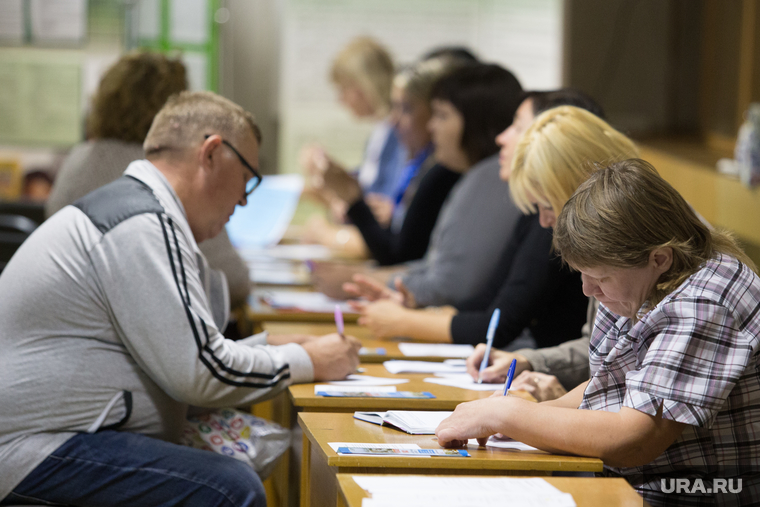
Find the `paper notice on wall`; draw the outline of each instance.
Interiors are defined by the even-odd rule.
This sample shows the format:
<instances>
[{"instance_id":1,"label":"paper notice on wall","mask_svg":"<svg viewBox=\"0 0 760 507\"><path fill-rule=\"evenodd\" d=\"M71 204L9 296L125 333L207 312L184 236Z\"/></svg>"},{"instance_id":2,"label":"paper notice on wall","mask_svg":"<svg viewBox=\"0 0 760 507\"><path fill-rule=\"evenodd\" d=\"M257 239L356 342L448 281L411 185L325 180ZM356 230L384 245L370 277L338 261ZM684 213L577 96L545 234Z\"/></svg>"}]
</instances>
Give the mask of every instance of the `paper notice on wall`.
<instances>
[{"instance_id":1,"label":"paper notice on wall","mask_svg":"<svg viewBox=\"0 0 760 507\"><path fill-rule=\"evenodd\" d=\"M59 51L34 51L6 50L0 54L0 119L0 143L19 144L73 145L81 140L82 118L80 105L81 97L81 56L73 52Z\"/></svg>"},{"instance_id":2,"label":"paper notice on wall","mask_svg":"<svg viewBox=\"0 0 760 507\"><path fill-rule=\"evenodd\" d=\"M23 42L25 29L24 20L23 0L0 0L0 44L17 44Z\"/></svg>"},{"instance_id":3,"label":"paper notice on wall","mask_svg":"<svg viewBox=\"0 0 760 507\"><path fill-rule=\"evenodd\" d=\"M44 43L49 42L62 42L81 43L85 41L87 25L87 0L30 0L31 27L32 41Z\"/></svg>"},{"instance_id":4,"label":"paper notice on wall","mask_svg":"<svg viewBox=\"0 0 760 507\"><path fill-rule=\"evenodd\" d=\"M202 45L207 43L209 39L209 9L208 0L171 0L169 10L170 14L169 27L169 38L172 43L189 44L195 44Z\"/></svg>"},{"instance_id":5,"label":"paper notice on wall","mask_svg":"<svg viewBox=\"0 0 760 507\"><path fill-rule=\"evenodd\" d=\"M160 36L160 29L161 9L160 0L139 0L137 12L138 21L137 24L137 32L139 40L152 41L158 40Z\"/></svg>"}]
</instances>

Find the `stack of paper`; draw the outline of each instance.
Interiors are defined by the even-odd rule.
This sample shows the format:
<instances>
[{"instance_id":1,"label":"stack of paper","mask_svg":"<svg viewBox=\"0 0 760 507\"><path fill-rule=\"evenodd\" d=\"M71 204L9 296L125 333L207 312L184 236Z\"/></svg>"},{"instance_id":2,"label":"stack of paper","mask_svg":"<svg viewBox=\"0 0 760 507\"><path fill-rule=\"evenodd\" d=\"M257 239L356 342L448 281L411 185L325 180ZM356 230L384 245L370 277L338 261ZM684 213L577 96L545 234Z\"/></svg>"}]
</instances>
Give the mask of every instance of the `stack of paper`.
<instances>
[{"instance_id":1,"label":"stack of paper","mask_svg":"<svg viewBox=\"0 0 760 507\"><path fill-rule=\"evenodd\" d=\"M462 373L466 372L466 365L451 364L444 362L416 361L393 360L384 362L383 364L388 372L393 374L406 373Z\"/></svg>"},{"instance_id":2,"label":"stack of paper","mask_svg":"<svg viewBox=\"0 0 760 507\"><path fill-rule=\"evenodd\" d=\"M267 291L261 294L261 299L274 308L283 309L290 309L316 313L334 313L336 305L339 305L344 314L357 313L344 301L338 300L330 298L322 293L312 292L284 291Z\"/></svg>"},{"instance_id":3,"label":"stack of paper","mask_svg":"<svg viewBox=\"0 0 760 507\"><path fill-rule=\"evenodd\" d=\"M395 476L353 475L353 479L361 487L370 493L372 497L363 499L362 507L409 507L423 505L434 505L438 507L481 507L489 505L503 505L533 507L576 507L572 495L561 491L541 478L513 478L495 477L491 478L459 477Z\"/></svg>"},{"instance_id":4,"label":"stack of paper","mask_svg":"<svg viewBox=\"0 0 760 507\"><path fill-rule=\"evenodd\" d=\"M399 349L405 356L414 357L438 357L465 358L469 357L474 351L474 347L471 345L447 344L402 343L399 343Z\"/></svg>"},{"instance_id":5,"label":"stack of paper","mask_svg":"<svg viewBox=\"0 0 760 507\"><path fill-rule=\"evenodd\" d=\"M453 413L450 411L406 411L393 410L385 412L364 412L358 411L354 413L354 418L375 424L391 426L407 433L412 434L435 434L435 430L441 422Z\"/></svg>"}]
</instances>

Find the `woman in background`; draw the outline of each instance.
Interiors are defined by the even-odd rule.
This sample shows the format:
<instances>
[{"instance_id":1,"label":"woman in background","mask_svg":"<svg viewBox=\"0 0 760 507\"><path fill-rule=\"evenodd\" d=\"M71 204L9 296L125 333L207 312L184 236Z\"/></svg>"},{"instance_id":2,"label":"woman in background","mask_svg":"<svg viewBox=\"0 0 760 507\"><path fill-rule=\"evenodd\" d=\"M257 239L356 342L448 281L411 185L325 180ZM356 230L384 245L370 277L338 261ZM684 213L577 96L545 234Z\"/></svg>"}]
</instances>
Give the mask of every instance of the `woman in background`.
<instances>
[{"instance_id":1,"label":"woman in background","mask_svg":"<svg viewBox=\"0 0 760 507\"><path fill-rule=\"evenodd\" d=\"M50 197L46 204L46 215L49 216L92 191L119 178L131 161L145 158L142 145L155 115L170 96L187 88L186 70L181 62L156 53L135 52L124 55L106 71L95 94L87 121L87 142L75 146L68 155L56 177ZM225 229L216 237L198 244L211 268L222 271L226 277L229 293L218 295L228 301L227 307L237 307L245 302L250 292L249 269L231 245Z\"/></svg>"},{"instance_id":2,"label":"woman in background","mask_svg":"<svg viewBox=\"0 0 760 507\"><path fill-rule=\"evenodd\" d=\"M437 58L424 61L398 74L394 80L393 99L393 110L394 126L409 156L387 215L386 224L377 218L378 212L366 198L358 182L337 168L329 167L322 175L325 189L345 203L348 217L356 227L351 229L354 233L361 234L373 258L382 266L391 265L421 258L427 249L432 230L444 201L460 176L458 172L451 171L435 161L430 133L427 126L431 116L430 93L435 82L450 70L462 64L449 58Z\"/></svg>"},{"instance_id":3,"label":"woman in background","mask_svg":"<svg viewBox=\"0 0 760 507\"><path fill-rule=\"evenodd\" d=\"M357 179L363 191L370 193L377 193L390 197L395 190L398 177L405 163L406 154L393 127L390 116L391 104L391 87L395 71L392 59L386 49L375 40L367 37L360 37L348 44L336 57L331 68L330 77L338 92L339 100L357 119L372 121L374 125L366 146L363 160L357 170ZM319 147L312 146L305 149L300 158L308 174L318 173L326 163L341 167ZM329 196L323 196L329 203Z\"/></svg>"},{"instance_id":4,"label":"woman in background","mask_svg":"<svg viewBox=\"0 0 760 507\"><path fill-rule=\"evenodd\" d=\"M407 297L406 305L410 307L437 305L455 305L474 297L491 277L519 218L519 212L508 197L508 183L499 179L498 147L494 138L512 122L522 90L517 80L511 72L495 64L471 64L456 69L439 80L433 88L431 104L432 114L429 123L435 160L451 170L462 174L443 205L431 235L430 243L424 258L407 263L405 273L394 281ZM356 274L362 285L348 287L364 295L364 288L386 290L382 282Z\"/></svg>"},{"instance_id":5,"label":"woman in background","mask_svg":"<svg viewBox=\"0 0 760 507\"><path fill-rule=\"evenodd\" d=\"M538 347L557 345L579 336L586 317L588 302L581 289L580 276L563 265L551 249L553 222L523 203L519 203L523 213L494 275L482 288L483 295L452 309L438 311L406 309L391 299L367 305L359 322L369 326L377 337L405 336L428 341L478 344L484 341L492 312L498 308L501 313L493 344L497 348L507 347L527 328ZM596 116L581 108L565 106L549 109L533 122L533 103L552 105L565 102L583 104L591 110L599 110L595 102L573 91L552 92L552 101L544 100L545 94L529 94L518 109L512 125L496 139L502 146L500 157L502 178L510 175L505 166L517 171L518 185L523 174L547 173L561 175L556 179L568 196L574 189L572 176L589 162L623 159L637 154L636 145ZM494 291L488 285L495 285L496 295L489 300L485 297Z\"/></svg>"}]
</instances>

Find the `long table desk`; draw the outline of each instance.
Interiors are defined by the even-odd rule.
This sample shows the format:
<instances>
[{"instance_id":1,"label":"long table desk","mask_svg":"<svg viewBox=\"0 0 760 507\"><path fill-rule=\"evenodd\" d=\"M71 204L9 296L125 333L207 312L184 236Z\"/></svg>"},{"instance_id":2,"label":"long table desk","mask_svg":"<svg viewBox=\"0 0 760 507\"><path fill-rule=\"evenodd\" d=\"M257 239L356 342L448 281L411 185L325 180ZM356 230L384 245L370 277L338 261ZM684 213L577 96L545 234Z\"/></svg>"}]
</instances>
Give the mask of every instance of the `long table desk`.
<instances>
[{"instance_id":1,"label":"long table desk","mask_svg":"<svg viewBox=\"0 0 760 507\"><path fill-rule=\"evenodd\" d=\"M345 324L345 334L359 338L364 348L369 349L367 354L362 354L360 359L362 363L379 363L390 360L411 360L440 362L448 358L436 356L427 356L415 357L405 356L399 349L400 340L376 340L367 328L354 324ZM277 335L284 334L305 334L318 336L336 332L335 322L280 322L268 321L263 324L263 329ZM378 349L383 349L384 354L378 354Z\"/></svg>"},{"instance_id":2,"label":"long table desk","mask_svg":"<svg viewBox=\"0 0 760 507\"><path fill-rule=\"evenodd\" d=\"M434 395L433 399L372 398L330 397L317 396L314 392L314 386L325 382L292 385L288 387L288 392L292 405L297 411L314 412L353 412L357 410L369 411L394 410L454 410L459 403L490 397L494 391L476 391L424 382L425 378L433 377L433 374L406 373L400 374L390 374L382 364L366 364L364 374L371 376L398 379L408 379L410 382L396 385L398 391L411 391L415 392L426 391ZM531 396L525 392L522 396Z\"/></svg>"},{"instance_id":3,"label":"long table desk","mask_svg":"<svg viewBox=\"0 0 760 507\"><path fill-rule=\"evenodd\" d=\"M337 473L411 474L433 474L452 473L462 475L514 475L547 476L556 471L569 472L600 472L603 468L602 461L595 458L554 455L540 451L521 451L473 446L467 446L471 457L465 458L438 457L412 458L400 456L380 456L338 455L328 444L332 442L385 443L417 444L422 448L436 449L440 448L431 435L411 435L392 429L368 423L354 419L352 414L320 413L299 413L298 422L303 431L303 449L301 475L301 507L334 506L337 500Z\"/></svg>"},{"instance_id":4,"label":"long table desk","mask_svg":"<svg viewBox=\"0 0 760 507\"><path fill-rule=\"evenodd\" d=\"M411 400L372 398L368 399L356 398L323 398L314 395L314 383L289 386L287 391L266 404L260 404L255 410L255 414L273 420L283 426L292 428L296 425L294 415L297 411L328 411L351 412L361 409L368 410L408 409L421 410L453 410L458 403L489 396L491 392L478 392L426 383L422 379L433 375L425 374L405 374L397 376L391 374L380 364L371 364L393 359L405 359L439 361L445 358L437 357L408 357L403 355L398 348L398 342L373 340L367 329L353 324L347 324L345 328L346 334L357 336L365 347L375 350L381 347L387 352L383 355L376 354L366 354L361 357L362 365L367 375L384 377L409 378L411 382L397 386L401 390L428 391L436 395L436 399L428 400ZM321 323L267 322L264 329L274 334L305 334L322 335L335 332L335 323ZM278 464L272 476L272 481L282 505L287 503L292 493L288 487L289 470L291 458L290 452L285 454Z\"/></svg>"},{"instance_id":5,"label":"long table desk","mask_svg":"<svg viewBox=\"0 0 760 507\"><path fill-rule=\"evenodd\" d=\"M648 503L622 478L597 478L543 477L547 482L561 491L571 494L578 507L649 507ZM367 498L371 496L355 482L352 474L337 474L338 492L337 507L362 507L362 498ZM437 476L442 478L455 477L457 476Z\"/></svg>"}]
</instances>

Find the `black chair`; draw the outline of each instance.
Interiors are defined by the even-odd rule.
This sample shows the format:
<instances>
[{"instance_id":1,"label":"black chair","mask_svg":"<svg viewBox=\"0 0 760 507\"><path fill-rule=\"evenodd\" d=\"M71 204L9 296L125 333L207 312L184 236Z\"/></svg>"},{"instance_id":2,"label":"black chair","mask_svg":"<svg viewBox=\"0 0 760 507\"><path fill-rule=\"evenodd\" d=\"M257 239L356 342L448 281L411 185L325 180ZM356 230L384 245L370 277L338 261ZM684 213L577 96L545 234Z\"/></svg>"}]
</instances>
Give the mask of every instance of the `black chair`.
<instances>
[{"instance_id":1,"label":"black chair","mask_svg":"<svg viewBox=\"0 0 760 507\"><path fill-rule=\"evenodd\" d=\"M0 201L0 215L17 215L24 216L34 221L39 225L45 220L45 211L44 204L34 202L22 201Z\"/></svg>"},{"instance_id":2,"label":"black chair","mask_svg":"<svg viewBox=\"0 0 760 507\"><path fill-rule=\"evenodd\" d=\"M10 214L0 214L0 273L16 251L27 238L38 226L37 222L25 216Z\"/></svg>"}]
</instances>

